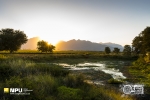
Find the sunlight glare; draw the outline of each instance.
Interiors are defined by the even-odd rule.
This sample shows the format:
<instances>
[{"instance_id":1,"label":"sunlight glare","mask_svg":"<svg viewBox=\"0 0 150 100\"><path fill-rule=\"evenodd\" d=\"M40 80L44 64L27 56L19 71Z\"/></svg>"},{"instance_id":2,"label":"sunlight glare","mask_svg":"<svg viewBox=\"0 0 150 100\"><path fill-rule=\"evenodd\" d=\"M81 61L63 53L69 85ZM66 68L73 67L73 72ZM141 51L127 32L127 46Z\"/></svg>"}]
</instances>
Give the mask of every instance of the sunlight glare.
<instances>
[{"instance_id":1,"label":"sunlight glare","mask_svg":"<svg viewBox=\"0 0 150 100\"><path fill-rule=\"evenodd\" d=\"M40 40L42 40L46 41L50 44L54 45L54 46L60 41L54 38L52 38L41 36L40 35Z\"/></svg>"}]
</instances>

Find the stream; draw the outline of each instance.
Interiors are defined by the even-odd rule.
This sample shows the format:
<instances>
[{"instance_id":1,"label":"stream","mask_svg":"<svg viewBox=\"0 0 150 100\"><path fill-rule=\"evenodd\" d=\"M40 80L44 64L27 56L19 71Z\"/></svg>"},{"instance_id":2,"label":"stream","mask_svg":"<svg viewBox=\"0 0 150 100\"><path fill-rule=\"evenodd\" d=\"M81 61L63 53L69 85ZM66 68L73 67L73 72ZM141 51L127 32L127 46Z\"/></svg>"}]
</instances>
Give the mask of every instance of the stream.
<instances>
[{"instance_id":1,"label":"stream","mask_svg":"<svg viewBox=\"0 0 150 100\"><path fill-rule=\"evenodd\" d=\"M111 75L112 78L118 80L126 79L126 75L125 77L122 72L119 70L128 63L130 62L124 61L101 61L99 62L86 62L75 64L59 63L54 63L61 66L65 68L66 69L73 71L71 72L76 72L77 74L81 72L90 77L92 77L92 79L90 79L86 82L91 83L102 85L105 85L102 79L102 78L106 80L105 81L111 78L109 77L105 79L106 78L101 75L107 74ZM103 72L105 74L99 74Z\"/></svg>"}]
</instances>

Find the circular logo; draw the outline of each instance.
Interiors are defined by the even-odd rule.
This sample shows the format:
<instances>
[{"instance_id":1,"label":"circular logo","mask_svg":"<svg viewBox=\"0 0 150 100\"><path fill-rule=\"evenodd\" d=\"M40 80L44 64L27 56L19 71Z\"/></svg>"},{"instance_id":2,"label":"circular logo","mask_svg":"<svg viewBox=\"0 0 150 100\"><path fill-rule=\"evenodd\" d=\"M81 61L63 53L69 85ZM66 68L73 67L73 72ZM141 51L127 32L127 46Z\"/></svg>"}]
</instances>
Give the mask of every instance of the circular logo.
<instances>
[{"instance_id":1,"label":"circular logo","mask_svg":"<svg viewBox=\"0 0 150 100\"><path fill-rule=\"evenodd\" d=\"M132 87L129 85L124 85L123 90L124 93L127 94L131 94Z\"/></svg>"}]
</instances>

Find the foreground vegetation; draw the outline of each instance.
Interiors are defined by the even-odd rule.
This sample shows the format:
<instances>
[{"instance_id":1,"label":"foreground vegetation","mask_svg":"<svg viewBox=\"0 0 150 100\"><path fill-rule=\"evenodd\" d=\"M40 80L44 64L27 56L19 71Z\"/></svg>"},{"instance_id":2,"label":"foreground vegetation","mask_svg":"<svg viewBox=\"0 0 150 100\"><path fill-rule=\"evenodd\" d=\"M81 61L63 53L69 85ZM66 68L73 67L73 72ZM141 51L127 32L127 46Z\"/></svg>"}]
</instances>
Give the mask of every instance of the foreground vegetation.
<instances>
[{"instance_id":1,"label":"foreground vegetation","mask_svg":"<svg viewBox=\"0 0 150 100\"><path fill-rule=\"evenodd\" d=\"M131 76L131 80L129 78L130 82L132 80L132 82L137 83L143 84L144 85L145 93L146 94L150 96L150 63L147 63L145 59L143 59L145 58L141 56L138 60L133 62L132 66L129 67L129 73L130 73L132 77Z\"/></svg>"},{"instance_id":2,"label":"foreground vegetation","mask_svg":"<svg viewBox=\"0 0 150 100\"><path fill-rule=\"evenodd\" d=\"M121 93L114 89L115 88L106 87L102 86L98 87L94 85L84 82L84 75L82 74L73 74L67 70L65 70L60 66L52 64L44 63L38 63L35 61L30 59L26 60L28 59L19 58L19 55L11 56L13 55L0 55L0 83L0 90L3 90L3 88L8 87L8 88L13 87L27 88L31 90L33 90L30 95L22 96L24 95L15 95L15 96L7 94L8 93L3 93L3 91L0 92L0 96L2 100L110 100L108 99L115 100L133 100L133 98L129 97L121 97ZM40 58L43 62L45 59L44 57L43 60Z\"/></svg>"}]
</instances>

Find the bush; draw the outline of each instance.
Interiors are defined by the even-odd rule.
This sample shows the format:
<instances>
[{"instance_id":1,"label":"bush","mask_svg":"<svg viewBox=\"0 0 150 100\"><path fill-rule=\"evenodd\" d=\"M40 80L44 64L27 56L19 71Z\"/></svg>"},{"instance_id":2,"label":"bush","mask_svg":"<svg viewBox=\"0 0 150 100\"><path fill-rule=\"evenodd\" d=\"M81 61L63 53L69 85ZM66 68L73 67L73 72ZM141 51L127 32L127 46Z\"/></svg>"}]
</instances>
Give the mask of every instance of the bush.
<instances>
[{"instance_id":1,"label":"bush","mask_svg":"<svg viewBox=\"0 0 150 100\"><path fill-rule=\"evenodd\" d=\"M141 57L136 61L135 60L132 64L134 65L130 68L138 70L146 69L147 68L147 64L144 59L145 58Z\"/></svg>"}]
</instances>

